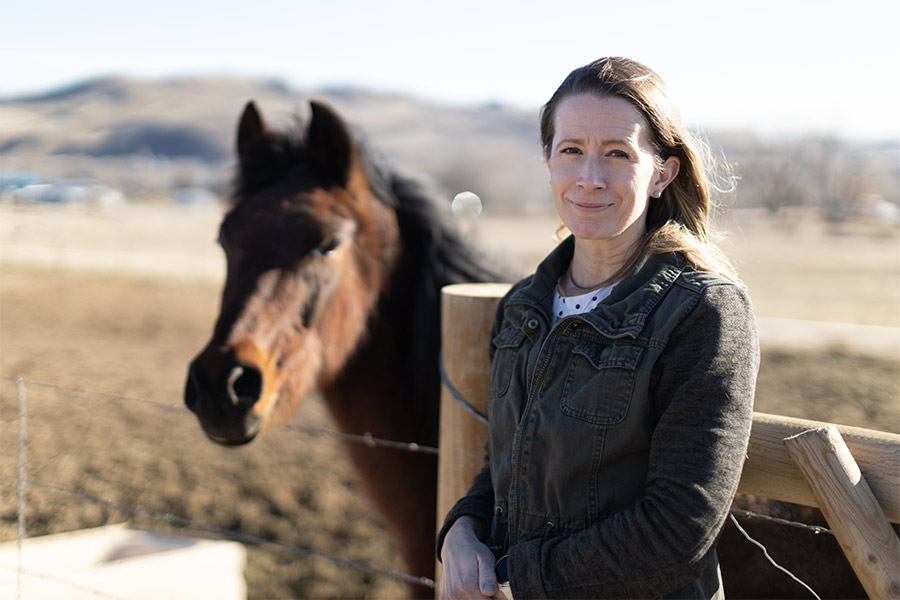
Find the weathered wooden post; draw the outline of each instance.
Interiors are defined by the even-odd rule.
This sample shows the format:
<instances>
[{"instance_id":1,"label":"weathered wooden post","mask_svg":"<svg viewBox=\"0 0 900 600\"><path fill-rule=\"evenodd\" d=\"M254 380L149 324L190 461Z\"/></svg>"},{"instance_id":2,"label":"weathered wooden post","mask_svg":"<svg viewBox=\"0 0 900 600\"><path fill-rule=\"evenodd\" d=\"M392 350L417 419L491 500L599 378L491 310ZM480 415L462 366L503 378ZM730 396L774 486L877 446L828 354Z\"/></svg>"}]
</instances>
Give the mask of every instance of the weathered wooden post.
<instances>
[{"instance_id":1,"label":"weathered wooden post","mask_svg":"<svg viewBox=\"0 0 900 600\"><path fill-rule=\"evenodd\" d=\"M509 288L509 284L457 284L444 287L442 291L442 362L447 381L477 411L483 415L487 414L490 367L488 356L489 337L498 301ZM463 496L482 467L488 435L487 427L455 398L448 386L444 385L442 389L437 519L439 528L446 514L457 500ZM437 574L439 580L440 569L438 565Z\"/></svg>"},{"instance_id":2,"label":"weathered wooden post","mask_svg":"<svg viewBox=\"0 0 900 600\"><path fill-rule=\"evenodd\" d=\"M784 443L803 474L835 536L870 598L900 598L900 540L890 526L884 512L873 494L837 428L833 425L803 432L785 439Z\"/></svg>"}]
</instances>

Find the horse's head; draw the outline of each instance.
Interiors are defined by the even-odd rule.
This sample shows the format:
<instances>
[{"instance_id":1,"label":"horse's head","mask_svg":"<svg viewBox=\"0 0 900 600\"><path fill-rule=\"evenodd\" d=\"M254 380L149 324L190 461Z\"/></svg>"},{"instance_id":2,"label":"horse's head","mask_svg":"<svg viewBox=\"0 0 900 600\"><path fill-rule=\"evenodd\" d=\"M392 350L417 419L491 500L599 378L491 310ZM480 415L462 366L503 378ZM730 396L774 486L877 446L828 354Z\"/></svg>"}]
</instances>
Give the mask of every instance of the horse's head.
<instances>
[{"instance_id":1,"label":"horse's head","mask_svg":"<svg viewBox=\"0 0 900 600\"><path fill-rule=\"evenodd\" d=\"M197 415L206 434L216 442L232 445L249 442L271 422L287 419L307 392L335 377L366 331L366 322L386 282L397 251L399 233L395 213L376 196L351 134L338 116L322 104L311 103L311 116L304 135L295 136L269 131L252 101L246 106L238 127L237 148L240 161L233 205L221 223L219 241L227 256L227 274L219 315L211 340L190 365L185 392L186 405Z\"/></svg>"}]
</instances>

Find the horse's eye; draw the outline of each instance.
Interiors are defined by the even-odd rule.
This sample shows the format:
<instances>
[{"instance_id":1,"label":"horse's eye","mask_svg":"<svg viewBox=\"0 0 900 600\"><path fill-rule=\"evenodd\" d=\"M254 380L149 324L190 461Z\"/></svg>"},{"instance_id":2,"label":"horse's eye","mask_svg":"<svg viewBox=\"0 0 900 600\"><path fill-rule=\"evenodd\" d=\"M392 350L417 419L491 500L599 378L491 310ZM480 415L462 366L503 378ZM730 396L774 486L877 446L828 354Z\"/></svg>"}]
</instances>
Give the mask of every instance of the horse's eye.
<instances>
[{"instance_id":1,"label":"horse's eye","mask_svg":"<svg viewBox=\"0 0 900 600\"><path fill-rule=\"evenodd\" d=\"M336 237L325 240L323 244L319 246L318 250L321 255L326 257L333 255L336 250L340 244L340 240Z\"/></svg>"}]
</instances>

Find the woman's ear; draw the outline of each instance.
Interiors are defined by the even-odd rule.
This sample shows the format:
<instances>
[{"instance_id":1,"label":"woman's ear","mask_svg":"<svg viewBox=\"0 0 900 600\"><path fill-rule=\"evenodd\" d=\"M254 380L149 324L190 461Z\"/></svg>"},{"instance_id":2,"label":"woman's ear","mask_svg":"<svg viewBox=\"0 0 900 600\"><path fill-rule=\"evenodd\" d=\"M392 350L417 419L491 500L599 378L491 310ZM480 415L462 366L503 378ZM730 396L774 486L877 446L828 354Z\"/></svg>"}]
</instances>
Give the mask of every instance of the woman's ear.
<instances>
[{"instance_id":1,"label":"woman's ear","mask_svg":"<svg viewBox=\"0 0 900 600\"><path fill-rule=\"evenodd\" d=\"M655 197L659 197L667 186L672 182L677 175L680 169L680 158L671 156L663 162L661 169L659 169L657 178L651 186L651 195Z\"/></svg>"}]
</instances>

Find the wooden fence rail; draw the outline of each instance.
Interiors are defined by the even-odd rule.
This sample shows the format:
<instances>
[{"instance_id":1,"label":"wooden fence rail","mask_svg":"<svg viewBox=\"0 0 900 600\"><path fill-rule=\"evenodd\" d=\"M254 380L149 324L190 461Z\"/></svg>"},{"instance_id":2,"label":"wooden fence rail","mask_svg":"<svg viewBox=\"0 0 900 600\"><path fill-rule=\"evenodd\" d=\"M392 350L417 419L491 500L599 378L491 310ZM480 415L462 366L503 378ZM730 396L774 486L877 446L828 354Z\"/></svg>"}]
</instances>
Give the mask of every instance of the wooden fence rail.
<instances>
[{"instance_id":1,"label":"wooden fence rail","mask_svg":"<svg viewBox=\"0 0 900 600\"><path fill-rule=\"evenodd\" d=\"M487 351L497 303L509 286L504 284L460 284L444 287L442 295L442 354L445 373L454 390L444 387L442 395L438 499L438 517L439 521L467 490L477 472L482 468L488 433L487 428L454 397L454 391L464 398L481 414L486 414L490 368ZM811 430L834 427L845 442L861 473L883 513L873 518L900 523L900 435L853 427L759 413L755 412L748 452L739 487L740 493L817 507L821 504L785 444L786 439ZM895 583L900 576L895 573L900 566L895 565L890 576ZM897 558L881 556L882 561L890 566ZM862 581L867 575L856 570ZM882 524L873 522L873 527L880 528Z\"/></svg>"},{"instance_id":2,"label":"wooden fence rail","mask_svg":"<svg viewBox=\"0 0 900 600\"><path fill-rule=\"evenodd\" d=\"M809 430L816 430L832 424L761 413L755 413L748 452L738 490L742 493L778 500L819 507L819 503L785 445L784 440ZM850 451L888 519L893 522L900 523L900 435L844 425L835 425Z\"/></svg>"}]
</instances>

